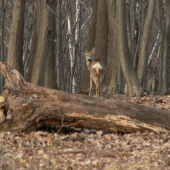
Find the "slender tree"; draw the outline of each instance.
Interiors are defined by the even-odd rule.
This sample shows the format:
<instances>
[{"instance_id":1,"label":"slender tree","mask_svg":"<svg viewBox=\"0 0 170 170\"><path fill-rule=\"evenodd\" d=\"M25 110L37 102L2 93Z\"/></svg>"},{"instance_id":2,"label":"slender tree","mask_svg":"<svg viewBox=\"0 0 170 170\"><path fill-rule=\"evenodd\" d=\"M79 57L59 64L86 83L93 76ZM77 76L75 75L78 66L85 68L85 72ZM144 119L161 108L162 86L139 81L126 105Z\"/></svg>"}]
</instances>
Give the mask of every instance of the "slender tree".
<instances>
[{"instance_id":1,"label":"slender tree","mask_svg":"<svg viewBox=\"0 0 170 170\"><path fill-rule=\"evenodd\" d=\"M51 20L52 24L51 29L52 27L50 34L50 39L49 50L47 63L45 75L45 84L44 86L51 89L58 89L56 81L55 63L55 42L56 38L55 34L56 30L56 13L55 15L56 11L56 3L54 0L54 4L51 6L51 10L53 11L51 14Z\"/></svg>"},{"instance_id":2,"label":"slender tree","mask_svg":"<svg viewBox=\"0 0 170 170\"><path fill-rule=\"evenodd\" d=\"M25 4L26 0L15 0L14 3L13 15L13 19L10 31L10 35L9 46L8 52L7 63L18 70L22 75L24 75L23 62L23 43L24 25L24 18Z\"/></svg>"},{"instance_id":3,"label":"slender tree","mask_svg":"<svg viewBox=\"0 0 170 170\"><path fill-rule=\"evenodd\" d=\"M166 2L167 4L166 21L164 42L162 43L164 43L163 46L164 47L163 50L163 64L162 79L162 93L166 92L167 90L168 92L168 67L169 59L169 55L170 49L169 51L170 45L170 1L168 0Z\"/></svg>"},{"instance_id":4,"label":"slender tree","mask_svg":"<svg viewBox=\"0 0 170 170\"><path fill-rule=\"evenodd\" d=\"M62 70L61 66L62 66L61 62L62 54L62 32L61 23L62 19L61 6L62 0L58 0L57 3L57 46L56 44L57 48L56 46L57 50L57 83L59 87L59 88L63 90L62 85L61 72Z\"/></svg>"},{"instance_id":5,"label":"slender tree","mask_svg":"<svg viewBox=\"0 0 170 170\"><path fill-rule=\"evenodd\" d=\"M130 52L129 52L127 36L126 31L127 31L126 26L126 9L125 2L124 0L121 0L117 1L117 21L118 21L117 25L118 31L117 30L118 41L118 47L120 58L120 60L123 72L128 88L128 95L131 96L141 96L141 87L136 74L133 68L132 60L130 56Z\"/></svg>"},{"instance_id":6,"label":"slender tree","mask_svg":"<svg viewBox=\"0 0 170 170\"><path fill-rule=\"evenodd\" d=\"M137 72L139 80L140 81L143 88L147 87L146 86L146 76L147 66L147 62L148 56L147 58L147 53L149 38L150 33L153 19L155 8L155 0L149 0L148 8L145 20L144 25L142 36L140 42L139 54L138 67Z\"/></svg>"},{"instance_id":7,"label":"slender tree","mask_svg":"<svg viewBox=\"0 0 170 170\"><path fill-rule=\"evenodd\" d=\"M5 62L3 61L5 61L4 50L4 23L5 11L4 4L4 0L1 0L1 61ZM4 79L2 75L0 75L1 79L1 85L0 92L2 93L4 85Z\"/></svg>"}]
</instances>

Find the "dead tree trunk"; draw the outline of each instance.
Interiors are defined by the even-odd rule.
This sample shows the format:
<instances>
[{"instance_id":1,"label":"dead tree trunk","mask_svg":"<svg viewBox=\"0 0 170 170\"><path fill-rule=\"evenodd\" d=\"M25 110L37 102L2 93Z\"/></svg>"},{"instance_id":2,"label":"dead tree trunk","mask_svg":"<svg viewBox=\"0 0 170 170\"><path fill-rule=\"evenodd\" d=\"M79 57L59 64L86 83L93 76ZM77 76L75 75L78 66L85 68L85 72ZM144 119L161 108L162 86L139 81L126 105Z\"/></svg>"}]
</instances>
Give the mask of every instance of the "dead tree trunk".
<instances>
[{"instance_id":1,"label":"dead tree trunk","mask_svg":"<svg viewBox=\"0 0 170 170\"><path fill-rule=\"evenodd\" d=\"M61 125L61 122L66 125L70 125L75 127L90 128L97 129L108 130L108 132L118 132L129 133L139 131L144 131L146 130L158 132L170 130L170 112L147 107L129 103L106 99L92 97L69 93L61 91L48 89L34 85L25 81L18 71L4 64L0 60L0 70L9 82L9 86L5 88L3 96L0 96L0 131L21 131L30 132L36 130L41 127L50 125L54 126Z\"/></svg>"}]
</instances>

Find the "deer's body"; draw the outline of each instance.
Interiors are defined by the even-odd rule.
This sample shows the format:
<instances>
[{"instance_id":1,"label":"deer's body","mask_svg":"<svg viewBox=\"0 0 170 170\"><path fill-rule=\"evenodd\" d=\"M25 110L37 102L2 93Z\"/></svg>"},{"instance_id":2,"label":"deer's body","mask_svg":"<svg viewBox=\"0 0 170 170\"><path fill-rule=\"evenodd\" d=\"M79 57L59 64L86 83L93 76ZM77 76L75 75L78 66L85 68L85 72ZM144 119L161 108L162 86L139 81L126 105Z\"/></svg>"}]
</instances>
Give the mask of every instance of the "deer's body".
<instances>
[{"instance_id":1,"label":"deer's body","mask_svg":"<svg viewBox=\"0 0 170 170\"><path fill-rule=\"evenodd\" d=\"M89 96L91 96L92 92L93 82L95 83L96 87L96 97L100 97L101 88L104 78L105 65L104 64L100 59L94 59L95 50L94 49L90 52L85 51L86 60L87 66L90 72L90 89Z\"/></svg>"}]
</instances>

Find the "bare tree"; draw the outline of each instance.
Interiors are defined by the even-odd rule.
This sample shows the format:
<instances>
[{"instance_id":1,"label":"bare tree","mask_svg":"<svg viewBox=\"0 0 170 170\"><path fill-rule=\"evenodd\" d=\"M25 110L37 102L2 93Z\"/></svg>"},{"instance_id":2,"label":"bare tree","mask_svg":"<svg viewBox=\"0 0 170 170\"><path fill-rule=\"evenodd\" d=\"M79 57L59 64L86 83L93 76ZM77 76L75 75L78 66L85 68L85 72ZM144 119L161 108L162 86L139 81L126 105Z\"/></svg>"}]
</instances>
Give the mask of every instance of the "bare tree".
<instances>
[{"instance_id":1,"label":"bare tree","mask_svg":"<svg viewBox=\"0 0 170 170\"><path fill-rule=\"evenodd\" d=\"M50 39L49 50L47 63L46 67L45 78L45 84L44 86L51 89L58 89L56 81L55 63L55 42L56 38L55 34L56 30L56 13L55 15L56 11L56 3L55 0L53 6L51 6L51 10L53 11L51 15L51 20L52 24L51 29L52 27L50 34Z\"/></svg>"},{"instance_id":2,"label":"bare tree","mask_svg":"<svg viewBox=\"0 0 170 170\"><path fill-rule=\"evenodd\" d=\"M138 67L137 72L139 80L140 81L143 88L147 87L146 86L146 79L147 63L147 50L149 38L150 33L153 19L155 8L155 4L156 4L154 0L149 0L148 8L145 20L144 25L142 36L140 42L139 54Z\"/></svg>"},{"instance_id":3,"label":"bare tree","mask_svg":"<svg viewBox=\"0 0 170 170\"><path fill-rule=\"evenodd\" d=\"M23 63L23 43L24 25L24 18L25 4L26 0L15 0L14 3L13 15L13 19L10 31L10 35L9 46L8 52L7 63L17 69L22 75L24 74Z\"/></svg>"},{"instance_id":4,"label":"bare tree","mask_svg":"<svg viewBox=\"0 0 170 170\"><path fill-rule=\"evenodd\" d=\"M162 65L163 63L162 79L162 93L166 92L167 90L168 92L168 68L169 58L170 38L170 1L167 0L166 3L167 3L166 10L166 19L164 40L163 49L163 61Z\"/></svg>"},{"instance_id":5,"label":"bare tree","mask_svg":"<svg viewBox=\"0 0 170 170\"><path fill-rule=\"evenodd\" d=\"M44 1L38 0L36 1L37 3L37 23L35 31L36 31L35 35L34 36L34 43L32 43L33 52L32 55L34 55L34 60L32 56L31 62L33 62L32 66L32 69L28 68L30 70L31 74L31 82L38 85L44 86L45 80L46 65L48 57L49 51L50 37L52 29L52 23L51 16L53 11L50 9L53 9L54 1L48 2L50 1ZM33 46L35 42L37 46L33 47Z\"/></svg>"},{"instance_id":6,"label":"bare tree","mask_svg":"<svg viewBox=\"0 0 170 170\"><path fill-rule=\"evenodd\" d=\"M113 94L119 93L123 93L124 81L123 83L124 76L123 78L122 70L120 62L119 54L117 48L117 21L116 4L116 0L112 1L113 0L107 0L108 17L109 21L109 52L107 72L104 84L104 88L106 88L105 90L109 93L115 93Z\"/></svg>"},{"instance_id":7,"label":"bare tree","mask_svg":"<svg viewBox=\"0 0 170 170\"><path fill-rule=\"evenodd\" d=\"M117 33L118 35L118 47L120 58L120 60L124 76L128 86L128 90L129 96L141 96L141 89L140 84L138 80L137 76L133 68L132 60L131 60L129 51L127 38L126 29L126 19L125 21L126 15L125 16L126 9L125 2L124 0L120 0L118 1L117 2L117 17L118 21L117 25L118 29Z\"/></svg>"},{"instance_id":8,"label":"bare tree","mask_svg":"<svg viewBox=\"0 0 170 170\"><path fill-rule=\"evenodd\" d=\"M57 46L56 44L57 48L56 46L57 50L57 70L56 68L57 72L57 83L60 89L63 90L62 86L61 75L61 66L62 50L62 30L61 25L62 17L61 8L61 4L62 0L58 0L57 5Z\"/></svg>"}]
</instances>

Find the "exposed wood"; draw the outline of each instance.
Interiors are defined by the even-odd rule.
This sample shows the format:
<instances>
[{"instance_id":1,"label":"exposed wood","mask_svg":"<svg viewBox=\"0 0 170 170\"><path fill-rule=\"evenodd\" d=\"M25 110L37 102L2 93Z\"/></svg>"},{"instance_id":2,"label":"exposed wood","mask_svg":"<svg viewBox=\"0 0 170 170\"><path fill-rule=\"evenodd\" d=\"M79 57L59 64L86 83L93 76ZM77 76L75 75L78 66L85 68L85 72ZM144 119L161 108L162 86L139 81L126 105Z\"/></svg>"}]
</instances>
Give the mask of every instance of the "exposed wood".
<instances>
[{"instance_id":1,"label":"exposed wood","mask_svg":"<svg viewBox=\"0 0 170 170\"><path fill-rule=\"evenodd\" d=\"M7 66L0 61L0 70L3 74L8 80L10 85L6 87L3 96L0 97L1 100L0 105L0 131L23 131L30 132L39 128L39 127L51 125L53 126L60 125L62 121L66 124L76 127L81 127L93 129L100 129L107 130L114 133L119 132L127 133L146 130L158 132L170 130L170 112L129 103L109 99L97 98L76 94L72 94L66 92L39 87L30 83L25 82L23 78L19 72L9 66Z\"/></svg>"}]
</instances>

